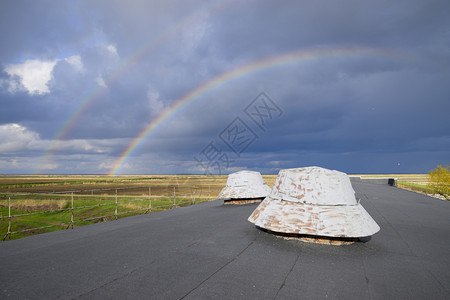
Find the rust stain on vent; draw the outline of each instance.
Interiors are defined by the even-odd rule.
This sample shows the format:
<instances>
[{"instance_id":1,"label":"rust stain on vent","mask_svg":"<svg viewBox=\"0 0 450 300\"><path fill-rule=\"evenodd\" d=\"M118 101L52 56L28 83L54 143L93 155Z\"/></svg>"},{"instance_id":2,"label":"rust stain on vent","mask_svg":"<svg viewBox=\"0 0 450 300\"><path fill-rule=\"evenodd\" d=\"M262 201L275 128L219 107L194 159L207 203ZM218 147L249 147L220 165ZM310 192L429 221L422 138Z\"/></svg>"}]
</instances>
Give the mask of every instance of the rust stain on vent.
<instances>
[{"instance_id":1,"label":"rust stain on vent","mask_svg":"<svg viewBox=\"0 0 450 300\"><path fill-rule=\"evenodd\" d=\"M260 173L252 171L240 171L235 173L229 174L226 185L219 194L217 198L219 200L223 200L225 204L246 204L251 203L260 202L270 193L271 189L265 183Z\"/></svg>"},{"instance_id":2,"label":"rust stain on vent","mask_svg":"<svg viewBox=\"0 0 450 300\"><path fill-rule=\"evenodd\" d=\"M224 204L235 204L239 205L242 204L257 203L261 203L264 198L258 198L254 199L238 199L224 200Z\"/></svg>"},{"instance_id":3,"label":"rust stain on vent","mask_svg":"<svg viewBox=\"0 0 450 300\"><path fill-rule=\"evenodd\" d=\"M299 240L304 242L321 244L332 245L350 245L361 240L358 238L346 238L334 237L318 236L308 235L289 233L283 233L271 231L260 227L257 228L263 231L270 233L280 238L288 240Z\"/></svg>"},{"instance_id":4,"label":"rust stain on vent","mask_svg":"<svg viewBox=\"0 0 450 300\"><path fill-rule=\"evenodd\" d=\"M271 192L249 217L249 221L261 228L278 234L299 235L306 235L306 240L322 242L323 239L333 239L328 244L333 244L337 238L344 242L351 238L366 237L378 232L380 228L363 207L357 202L348 176L344 173L317 167L302 168L281 170Z\"/></svg>"}]
</instances>

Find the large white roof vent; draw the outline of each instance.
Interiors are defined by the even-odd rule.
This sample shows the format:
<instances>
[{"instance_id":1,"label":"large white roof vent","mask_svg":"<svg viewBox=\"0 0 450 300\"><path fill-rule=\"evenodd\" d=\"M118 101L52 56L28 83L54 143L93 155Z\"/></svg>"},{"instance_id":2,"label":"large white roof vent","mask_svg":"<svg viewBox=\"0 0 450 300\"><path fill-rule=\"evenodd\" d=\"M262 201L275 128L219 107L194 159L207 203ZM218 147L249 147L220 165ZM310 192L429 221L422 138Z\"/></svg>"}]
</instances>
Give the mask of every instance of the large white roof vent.
<instances>
[{"instance_id":1,"label":"large white roof vent","mask_svg":"<svg viewBox=\"0 0 450 300\"><path fill-rule=\"evenodd\" d=\"M271 192L250 216L248 220L261 228L275 233L338 238L356 238L370 236L379 231L380 227L357 201L348 176L344 173L317 167L304 167L306 168L286 169L280 171Z\"/></svg>"}]
</instances>

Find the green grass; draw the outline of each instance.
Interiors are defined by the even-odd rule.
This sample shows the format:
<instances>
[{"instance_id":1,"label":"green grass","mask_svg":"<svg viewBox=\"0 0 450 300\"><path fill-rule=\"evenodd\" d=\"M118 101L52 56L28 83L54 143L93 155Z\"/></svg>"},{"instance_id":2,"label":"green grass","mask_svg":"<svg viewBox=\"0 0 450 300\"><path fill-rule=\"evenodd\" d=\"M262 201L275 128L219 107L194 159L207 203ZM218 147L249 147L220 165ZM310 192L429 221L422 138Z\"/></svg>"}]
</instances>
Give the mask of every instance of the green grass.
<instances>
[{"instance_id":1,"label":"green grass","mask_svg":"<svg viewBox=\"0 0 450 300\"><path fill-rule=\"evenodd\" d=\"M9 222L11 222L11 231L16 232L10 236L14 239L45 232L65 229L70 225L76 227L133 215L159 211L176 207L190 205L193 199L191 195L195 193L195 203L204 202L209 195L213 199L225 184L227 176L179 175L109 176L93 175L0 175L0 241L8 231ZM11 213L13 217L9 220L8 201L11 197ZM79 191L73 193L73 210L72 207L72 193L67 190ZM151 210L148 210L150 203L149 198L151 194ZM116 215L116 196L118 201ZM73 224L70 223L73 216Z\"/></svg>"},{"instance_id":2,"label":"green grass","mask_svg":"<svg viewBox=\"0 0 450 300\"><path fill-rule=\"evenodd\" d=\"M117 215L115 215L116 207L116 196L104 195L99 196L79 195L74 196L73 207L72 211L72 206L71 195L27 195L12 197L11 202L11 216L29 214L31 215L11 217L11 232L16 232L7 238L15 239L41 233L64 229L70 226L76 227L119 218L150 212L155 212L181 206L191 205L193 199L189 197L162 197L152 198L151 203L152 209L149 210L150 200L143 196L122 196L118 197L117 209ZM0 219L0 238L1 240L8 231L8 218ZM0 216L8 217L8 201L3 199L0 203ZM196 203L207 201L197 197ZM74 224L71 223L72 212Z\"/></svg>"},{"instance_id":3,"label":"green grass","mask_svg":"<svg viewBox=\"0 0 450 300\"><path fill-rule=\"evenodd\" d=\"M412 190L424 193L431 194L433 193L433 189L426 185L408 182L402 181L398 181L397 184L398 187Z\"/></svg>"}]
</instances>

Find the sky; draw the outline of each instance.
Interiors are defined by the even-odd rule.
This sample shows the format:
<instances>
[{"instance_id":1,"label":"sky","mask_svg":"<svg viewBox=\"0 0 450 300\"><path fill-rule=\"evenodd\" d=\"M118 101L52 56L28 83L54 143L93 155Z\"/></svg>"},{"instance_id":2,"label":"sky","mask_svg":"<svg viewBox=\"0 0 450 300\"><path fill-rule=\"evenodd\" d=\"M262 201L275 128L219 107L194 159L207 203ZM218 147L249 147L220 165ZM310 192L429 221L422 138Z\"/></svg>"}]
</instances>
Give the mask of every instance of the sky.
<instances>
[{"instance_id":1,"label":"sky","mask_svg":"<svg viewBox=\"0 0 450 300\"><path fill-rule=\"evenodd\" d=\"M241 170L252 170L267 174L277 174L280 169L317 166L353 174L376 173L427 173L438 165L450 165L450 2L436 0L378 1L334 0L304 1L197 1L97 0L91 1L7 0L0 3L0 174L227 174Z\"/></svg>"}]
</instances>

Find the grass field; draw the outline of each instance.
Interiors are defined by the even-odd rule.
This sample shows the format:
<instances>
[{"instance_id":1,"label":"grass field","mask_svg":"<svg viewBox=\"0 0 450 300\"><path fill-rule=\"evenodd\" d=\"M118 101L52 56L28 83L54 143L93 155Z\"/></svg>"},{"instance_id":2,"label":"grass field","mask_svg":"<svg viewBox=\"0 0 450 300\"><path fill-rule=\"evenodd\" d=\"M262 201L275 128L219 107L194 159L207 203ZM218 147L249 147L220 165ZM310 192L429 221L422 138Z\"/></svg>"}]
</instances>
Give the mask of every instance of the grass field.
<instances>
[{"instance_id":1,"label":"grass field","mask_svg":"<svg viewBox=\"0 0 450 300\"><path fill-rule=\"evenodd\" d=\"M425 185L428 183L428 174L377 174L373 175L369 174L364 174L362 175L349 175L352 176L360 176L363 178L372 178L383 177L396 178L399 180L398 181L410 183L414 183L418 184Z\"/></svg>"},{"instance_id":2,"label":"grass field","mask_svg":"<svg viewBox=\"0 0 450 300\"><path fill-rule=\"evenodd\" d=\"M45 232L70 228L143 213L154 212L216 199L220 191L226 184L227 176L181 175L113 176L89 175L28 175L14 176L0 175L0 240L4 238L14 239ZM382 175L356 175L363 177L393 177L398 178L398 186L403 188L412 189L422 192L427 192L428 174L384 174ZM278 175L263 175L265 182L272 187Z\"/></svg>"},{"instance_id":3,"label":"grass field","mask_svg":"<svg viewBox=\"0 0 450 300\"><path fill-rule=\"evenodd\" d=\"M158 211L215 199L226 182L227 176L165 175L133 176L100 176L96 175L40 176L0 176L0 240L9 232L13 232L6 238L13 239L49 231L64 229L68 227L79 226L138 214Z\"/></svg>"},{"instance_id":4,"label":"grass field","mask_svg":"<svg viewBox=\"0 0 450 300\"><path fill-rule=\"evenodd\" d=\"M429 181L429 177L428 174L385 174L369 175L366 174L362 175L353 175L355 176L359 176L363 178L373 178L382 177L397 178L397 187L427 194L431 194L433 191L427 185Z\"/></svg>"}]
</instances>

